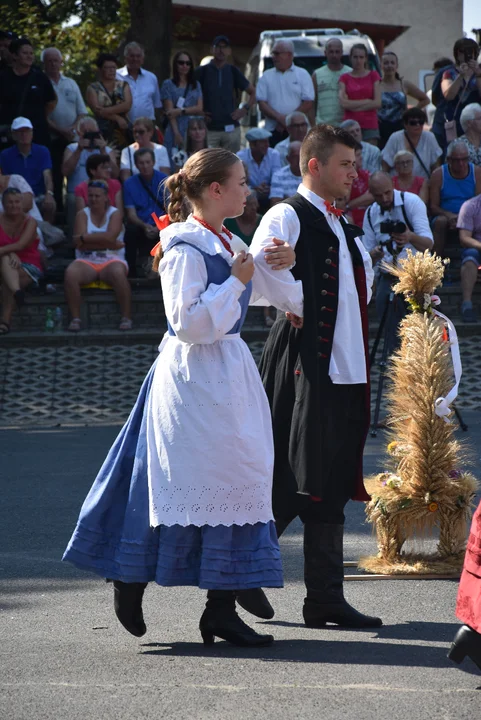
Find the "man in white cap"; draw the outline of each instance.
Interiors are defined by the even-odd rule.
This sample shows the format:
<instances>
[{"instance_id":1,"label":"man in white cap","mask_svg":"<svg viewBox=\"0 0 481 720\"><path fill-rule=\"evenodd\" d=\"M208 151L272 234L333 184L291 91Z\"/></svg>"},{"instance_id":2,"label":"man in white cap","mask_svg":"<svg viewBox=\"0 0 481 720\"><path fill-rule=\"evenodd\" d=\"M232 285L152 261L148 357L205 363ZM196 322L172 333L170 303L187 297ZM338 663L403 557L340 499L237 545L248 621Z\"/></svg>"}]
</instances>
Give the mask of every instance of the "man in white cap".
<instances>
[{"instance_id":1,"label":"man in white cap","mask_svg":"<svg viewBox=\"0 0 481 720\"><path fill-rule=\"evenodd\" d=\"M32 142L33 138L33 126L30 120L24 117L16 117L12 123L11 132L15 145L2 151L0 155L0 167L3 175L21 175L32 188L36 201L44 220L54 224L56 205L54 198L51 155L47 147Z\"/></svg>"},{"instance_id":2,"label":"man in white cap","mask_svg":"<svg viewBox=\"0 0 481 720\"><path fill-rule=\"evenodd\" d=\"M246 133L246 138L249 143L249 148L242 150L237 153L238 157L245 163L248 171L248 182L251 188L256 191L261 209L266 210L269 206L269 196L273 173L281 168L281 159L279 153L274 149L269 147L269 141L271 137L271 133L263 128L253 128Z\"/></svg>"}]
</instances>

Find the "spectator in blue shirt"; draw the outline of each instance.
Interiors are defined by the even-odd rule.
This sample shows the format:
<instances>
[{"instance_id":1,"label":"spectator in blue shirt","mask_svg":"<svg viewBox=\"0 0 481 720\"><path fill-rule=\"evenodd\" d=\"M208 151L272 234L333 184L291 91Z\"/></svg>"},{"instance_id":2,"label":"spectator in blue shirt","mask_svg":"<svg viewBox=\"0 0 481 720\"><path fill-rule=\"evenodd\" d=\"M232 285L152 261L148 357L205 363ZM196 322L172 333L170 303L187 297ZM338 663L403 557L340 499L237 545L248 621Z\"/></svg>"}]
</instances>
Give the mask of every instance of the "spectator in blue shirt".
<instances>
[{"instance_id":1,"label":"spectator in blue shirt","mask_svg":"<svg viewBox=\"0 0 481 720\"><path fill-rule=\"evenodd\" d=\"M16 117L11 126L11 132L15 145L2 151L0 155L0 165L2 173L6 175L16 174L22 176L32 188L36 202L44 220L54 224L56 205L54 198L51 155L47 147L33 143L33 127L31 122L28 118Z\"/></svg>"},{"instance_id":2,"label":"spectator in blue shirt","mask_svg":"<svg viewBox=\"0 0 481 720\"><path fill-rule=\"evenodd\" d=\"M239 120L246 116L255 101L255 88L241 72L233 65L228 62L232 52L230 41L225 35L218 35L213 42L213 58L211 62L196 69L195 77L200 83L202 89L204 113L208 129L208 146L214 148L221 147L236 152L240 149L241 137ZM240 106L239 101L243 90L249 95L249 102Z\"/></svg>"},{"instance_id":3,"label":"spectator in blue shirt","mask_svg":"<svg viewBox=\"0 0 481 720\"><path fill-rule=\"evenodd\" d=\"M288 165L273 173L270 195L270 202L271 206L277 204L285 199L293 196L297 192L298 186L302 183L300 167L300 151L302 142L295 141L290 143L287 155L287 159Z\"/></svg>"},{"instance_id":4,"label":"spectator in blue shirt","mask_svg":"<svg viewBox=\"0 0 481 720\"><path fill-rule=\"evenodd\" d=\"M248 171L248 178L249 186L253 188L257 195L260 207L263 212L269 208L269 196L273 173L282 167L281 157L278 151L269 147L270 132L262 128L253 128L246 133L246 138L249 143L249 148L242 150L237 153L238 157L245 163Z\"/></svg>"},{"instance_id":5,"label":"spectator in blue shirt","mask_svg":"<svg viewBox=\"0 0 481 720\"><path fill-rule=\"evenodd\" d=\"M134 154L134 162L139 172L126 180L124 184L124 203L127 219L127 226L125 236L125 255L129 266L129 277L137 277L137 255L143 260L144 272L148 274L146 266L150 264L150 251L157 241L158 237L158 231L152 217L152 212L159 216L164 214L164 182L168 176L154 168L155 158L154 150L147 148L139 148Z\"/></svg>"}]
</instances>

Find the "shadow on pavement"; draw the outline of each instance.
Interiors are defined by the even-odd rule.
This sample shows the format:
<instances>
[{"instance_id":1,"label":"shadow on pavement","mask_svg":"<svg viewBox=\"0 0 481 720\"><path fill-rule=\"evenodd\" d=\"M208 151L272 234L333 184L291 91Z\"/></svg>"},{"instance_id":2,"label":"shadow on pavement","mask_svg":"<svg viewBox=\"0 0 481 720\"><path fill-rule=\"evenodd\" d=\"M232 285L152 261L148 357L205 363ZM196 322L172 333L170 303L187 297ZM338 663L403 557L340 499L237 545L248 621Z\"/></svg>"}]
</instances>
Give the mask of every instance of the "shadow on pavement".
<instances>
[{"instance_id":1,"label":"shadow on pavement","mask_svg":"<svg viewBox=\"0 0 481 720\"><path fill-rule=\"evenodd\" d=\"M402 667L443 668L454 667L446 656L448 648L417 645L356 641L334 642L323 640L298 639L300 640L277 640L274 645L267 648L242 648L233 646L221 640L213 647L205 648L201 643L197 644L181 642L169 644L161 643L151 643L141 646L140 655L151 655L185 657L230 657L255 658L270 662L315 663L325 662L330 664L373 665L397 666ZM473 674L480 674L477 670L467 664L463 669Z\"/></svg>"}]
</instances>

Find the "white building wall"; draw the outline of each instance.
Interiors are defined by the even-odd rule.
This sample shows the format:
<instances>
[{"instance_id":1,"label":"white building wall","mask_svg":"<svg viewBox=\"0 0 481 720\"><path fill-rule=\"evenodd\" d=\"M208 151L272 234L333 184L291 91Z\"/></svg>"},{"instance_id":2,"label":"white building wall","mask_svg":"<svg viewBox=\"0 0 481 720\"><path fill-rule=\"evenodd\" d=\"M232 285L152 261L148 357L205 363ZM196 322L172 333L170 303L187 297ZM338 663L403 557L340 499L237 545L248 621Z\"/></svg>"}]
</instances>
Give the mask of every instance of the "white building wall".
<instances>
[{"instance_id":1,"label":"white building wall","mask_svg":"<svg viewBox=\"0 0 481 720\"><path fill-rule=\"evenodd\" d=\"M189 5L219 9L239 10L288 16L350 21L354 24L361 21L371 23L409 26L409 30L388 46L398 54L400 61L400 72L403 77L417 83L418 79L418 71L430 69L434 61L441 56L452 56L452 47L456 39L462 37L463 15L463 0L404 0L395 2L387 0L338 0L334 3L323 0L304 0L299 5L291 0L197 0L189 0ZM226 30L227 35L229 31L228 24Z\"/></svg>"}]
</instances>

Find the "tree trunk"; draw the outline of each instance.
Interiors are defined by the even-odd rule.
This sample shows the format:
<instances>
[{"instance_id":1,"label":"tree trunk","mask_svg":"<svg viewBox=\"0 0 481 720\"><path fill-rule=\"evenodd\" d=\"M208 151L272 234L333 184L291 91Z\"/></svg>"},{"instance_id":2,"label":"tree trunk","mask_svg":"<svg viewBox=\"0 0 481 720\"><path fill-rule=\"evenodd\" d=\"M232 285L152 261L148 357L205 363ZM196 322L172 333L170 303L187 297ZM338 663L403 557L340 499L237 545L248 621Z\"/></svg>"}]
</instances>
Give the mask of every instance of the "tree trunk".
<instances>
[{"instance_id":1,"label":"tree trunk","mask_svg":"<svg viewBox=\"0 0 481 720\"><path fill-rule=\"evenodd\" d=\"M171 75L170 60L172 33L172 0L129 0L131 19L131 26L128 36L128 41L136 41L145 48L145 67L158 77L160 84Z\"/></svg>"}]
</instances>

